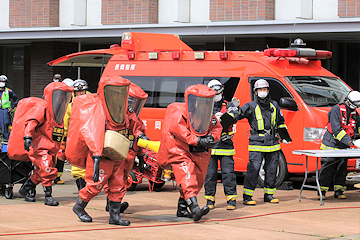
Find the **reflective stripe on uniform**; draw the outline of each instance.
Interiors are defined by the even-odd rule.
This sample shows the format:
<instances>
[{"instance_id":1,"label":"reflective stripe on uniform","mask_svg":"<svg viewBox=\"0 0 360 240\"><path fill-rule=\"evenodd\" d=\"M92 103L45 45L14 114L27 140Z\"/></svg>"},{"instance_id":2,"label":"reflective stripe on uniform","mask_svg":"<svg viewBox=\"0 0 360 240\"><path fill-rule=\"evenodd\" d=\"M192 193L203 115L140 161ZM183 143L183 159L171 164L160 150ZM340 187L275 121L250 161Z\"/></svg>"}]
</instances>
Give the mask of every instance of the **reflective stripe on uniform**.
<instances>
[{"instance_id":1,"label":"reflective stripe on uniform","mask_svg":"<svg viewBox=\"0 0 360 240\"><path fill-rule=\"evenodd\" d=\"M215 201L215 196L204 195L204 198L207 200Z\"/></svg>"},{"instance_id":2,"label":"reflective stripe on uniform","mask_svg":"<svg viewBox=\"0 0 360 240\"><path fill-rule=\"evenodd\" d=\"M259 130L264 130L264 124L261 112L259 105L257 105L255 109L255 113L258 125L258 130L261 131Z\"/></svg>"},{"instance_id":3,"label":"reflective stripe on uniform","mask_svg":"<svg viewBox=\"0 0 360 240\"><path fill-rule=\"evenodd\" d=\"M253 196L254 190L243 188L243 194L250 196Z\"/></svg>"},{"instance_id":4,"label":"reflective stripe on uniform","mask_svg":"<svg viewBox=\"0 0 360 240\"><path fill-rule=\"evenodd\" d=\"M235 149L212 149L211 151L211 155L235 155L236 151L235 153Z\"/></svg>"},{"instance_id":5,"label":"reflective stripe on uniform","mask_svg":"<svg viewBox=\"0 0 360 240\"><path fill-rule=\"evenodd\" d=\"M346 134L345 130L341 130L335 138L336 139L340 141L341 141L341 140Z\"/></svg>"},{"instance_id":6,"label":"reflective stripe on uniform","mask_svg":"<svg viewBox=\"0 0 360 240\"><path fill-rule=\"evenodd\" d=\"M274 152L280 150L280 144L276 144L278 145L268 146L251 145L249 145L248 150L250 151L267 152Z\"/></svg>"},{"instance_id":7,"label":"reflective stripe on uniform","mask_svg":"<svg viewBox=\"0 0 360 240\"><path fill-rule=\"evenodd\" d=\"M334 191L338 191L339 190L344 191L348 188L346 186L338 185L334 185Z\"/></svg>"},{"instance_id":8,"label":"reflective stripe on uniform","mask_svg":"<svg viewBox=\"0 0 360 240\"><path fill-rule=\"evenodd\" d=\"M327 192L329 189L329 187L321 186L320 189L321 187L321 191L323 191Z\"/></svg>"},{"instance_id":9,"label":"reflective stripe on uniform","mask_svg":"<svg viewBox=\"0 0 360 240\"><path fill-rule=\"evenodd\" d=\"M325 145L322 143L320 147L321 150L339 150L339 148L337 148L329 147Z\"/></svg>"},{"instance_id":10,"label":"reflective stripe on uniform","mask_svg":"<svg viewBox=\"0 0 360 240\"><path fill-rule=\"evenodd\" d=\"M227 201L234 200L238 199L237 198L237 195L226 195L226 197Z\"/></svg>"},{"instance_id":11,"label":"reflective stripe on uniform","mask_svg":"<svg viewBox=\"0 0 360 240\"><path fill-rule=\"evenodd\" d=\"M286 128L287 130L287 128L286 124L281 124L277 126L279 127L277 128Z\"/></svg>"},{"instance_id":12,"label":"reflective stripe on uniform","mask_svg":"<svg viewBox=\"0 0 360 240\"><path fill-rule=\"evenodd\" d=\"M264 193L267 194L274 194L276 190L276 188L268 188L264 187Z\"/></svg>"},{"instance_id":13,"label":"reflective stripe on uniform","mask_svg":"<svg viewBox=\"0 0 360 240\"><path fill-rule=\"evenodd\" d=\"M256 118L258 125L258 131L264 130L264 123L260 107L258 104L255 108L255 112ZM271 127L273 128L275 126L276 122L276 109L272 103L270 101L270 108L274 109L273 110L271 114Z\"/></svg>"}]
</instances>

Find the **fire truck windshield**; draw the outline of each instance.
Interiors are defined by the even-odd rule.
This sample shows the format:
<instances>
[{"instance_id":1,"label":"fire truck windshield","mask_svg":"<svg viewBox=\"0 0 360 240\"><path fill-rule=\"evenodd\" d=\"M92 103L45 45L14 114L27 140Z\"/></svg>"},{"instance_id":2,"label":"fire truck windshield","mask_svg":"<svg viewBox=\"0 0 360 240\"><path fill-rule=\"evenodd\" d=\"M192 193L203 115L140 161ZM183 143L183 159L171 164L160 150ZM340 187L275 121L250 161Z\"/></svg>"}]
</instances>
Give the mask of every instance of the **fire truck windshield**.
<instances>
[{"instance_id":1,"label":"fire truck windshield","mask_svg":"<svg viewBox=\"0 0 360 240\"><path fill-rule=\"evenodd\" d=\"M285 77L307 104L311 107L329 107L337 104L343 102L348 93L352 90L339 79L335 77L308 76L288 76L290 77Z\"/></svg>"}]
</instances>

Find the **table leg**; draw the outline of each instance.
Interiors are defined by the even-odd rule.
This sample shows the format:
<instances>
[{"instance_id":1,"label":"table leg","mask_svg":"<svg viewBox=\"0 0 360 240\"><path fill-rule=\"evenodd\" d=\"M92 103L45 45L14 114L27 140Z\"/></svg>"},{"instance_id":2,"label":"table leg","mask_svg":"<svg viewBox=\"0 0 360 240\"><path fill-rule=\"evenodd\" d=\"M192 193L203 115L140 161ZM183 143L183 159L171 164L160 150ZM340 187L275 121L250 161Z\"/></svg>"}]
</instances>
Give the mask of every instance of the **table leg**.
<instances>
[{"instance_id":1,"label":"table leg","mask_svg":"<svg viewBox=\"0 0 360 240\"><path fill-rule=\"evenodd\" d=\"M299 198L299 202L301 202L301 197L302 191L307 180L308 170L307 172L308 164L308 157L306 154L306 158L305 171L305 175L300 191Z\"/></svg>"},{"instance_id":2,"label":"table leg","mask_svg":"<svg viewBox=\"0 0 360 240\"><path fill-rule=\"evenodd\" d=\"M317 189L319 193L320 199L320 206L322 206L322 198L321 187L319 183L319 172L318 168L319 170L318 165L318 156L316 159L316 179Z\"/></svg>"}]
</instances>

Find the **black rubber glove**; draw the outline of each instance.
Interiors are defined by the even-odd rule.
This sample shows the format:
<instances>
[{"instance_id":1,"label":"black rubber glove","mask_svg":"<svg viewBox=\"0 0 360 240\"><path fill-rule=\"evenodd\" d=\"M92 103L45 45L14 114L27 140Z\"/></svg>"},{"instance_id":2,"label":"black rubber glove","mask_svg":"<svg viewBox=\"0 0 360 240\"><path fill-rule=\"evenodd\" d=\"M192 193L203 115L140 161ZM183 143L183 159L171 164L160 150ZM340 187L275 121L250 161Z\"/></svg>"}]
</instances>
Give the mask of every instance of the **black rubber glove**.
<instances>
[{"instance_id":1,"label":"black rubber glove","mask_svg":"<svg viewBox=\"0 0 360 240\"><path fill-rule=\"evenodd\" d=\"M94 182L98 182L99 180L99 165L102 158L101 156L92 156L94 168L93 177L92 177Z\"/></svg>"},{"instance_id":2,"label":"black rubber glove","mask_svg":"<svg viewBox=\"0 0 360 240\"><path fill-rule=\"evenodd\" d=\"M24 149L29 152L30 148L29 148L31 144L31 148L32 146L33 148L32 137L28 136L25 136L23 137L24 141Z\"/></svg>"},{"instance_id":3,"label":"black rubber glove","mask_svg":"<svg viewBox=\"0 0 360 240\"><path fill-rule=\"evenodd\" d=\"M140 138L146 140L151 140L143 133L142 133L138 135L137 140Z\"/></svg>"},{"instance_id":4,"label":"black rubber glove","mask_svg":"<svg viewBox=\"0 0 360 240\"><path fill-rule=\"evenodd\" d=\"M207 135L203 137L199 137L198 140L198 146L201 146L207 148L211 148L217 143L214 140L213 136L211 135Z\"/></svg>"},{"instance_id":5,"label":"black rubber glove","mask_svg":"<svg viewBox=\"0 0 360 240\"><path fill-rule=\"evenodd\" d=\"M144 173L145 168L144 167L145 164L144 157L142 154L141 156L137 156L139 160L139 169L141 173Z\"/></svg>"}]
</instances>

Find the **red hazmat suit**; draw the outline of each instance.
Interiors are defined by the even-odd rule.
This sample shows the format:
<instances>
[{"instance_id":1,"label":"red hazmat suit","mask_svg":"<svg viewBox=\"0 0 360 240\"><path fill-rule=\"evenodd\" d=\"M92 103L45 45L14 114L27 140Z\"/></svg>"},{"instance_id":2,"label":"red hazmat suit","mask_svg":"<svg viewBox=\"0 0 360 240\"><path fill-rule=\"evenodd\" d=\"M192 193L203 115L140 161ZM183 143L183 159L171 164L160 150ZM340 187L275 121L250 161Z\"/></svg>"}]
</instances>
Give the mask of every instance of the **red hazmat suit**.
<instances>
[{"instance_id":1,"label":"red hazmat suit","mask_svg":"<svg viewBox=\"0 0 360 240\"><path fill-rule=\"evenodd\" d=\"M137 84L131 83L129 88L128 109L130 111L132 111L136 114L137 118L139 114L146 101L148 96ZM128 139L132 141L127 157L125 161L124 172L124 180L126 184L130 173L133 168L135 157L139 156L141 159L144 154L143 149L137 146L137 140L131 134ZM142 121L138 117L139 123L141 126L139 130L145 135L145 126ZM106 196L108 196L108 187L107 184L104 188ZM126 187L122 193L123 194L122 199L126 192ZM140 161L139 165L144 163Z\"/></svg>"},{"instance_id":2,"label":"red hazmat suit","mask_svg":"<svg viewBox=\"0 0 360 240\"><path fill-rule=\"evenodd\" d=\"M105 130L111 130L119 132L128 138L132 138L136 139L142 132L142 126L135 113L127 110L127 105L128 89L131 82L126 79L117 76L101 78L98 89L97 94L89 94L76 97L74 101L72 113L69 126L69 133L67 140L66 156L69 163L82 168L86 168L86 172L85 176L86 186L78 192L81 200L87 203L102 190L105 184L109 184L108 193L109 201L121 202L126 190L125 186L124 177L125 161L114 161L104 157L101 160L99 166L99 182L93 182L94 163L92 157L97 156L102 156L104 141ZM89 221L80 218L83 221Z\"/></svg>"},{"instance_id":3,"label":"red hazmat suit","mask_svg":"<svg viewBox=\"0 0 360 240\"><path fill-rule=\"evenodd\" d=\"M216 93L205 85L190 86L185 92L185 103L173 103L168 105L161 134L161 142L157 158L159 165L169 170L172 166L177 183L181 188L180 192L181 198L187 199L196 196L202 187L204 182L211 153L210 149L206 149L196 152L191 152L190 149L198 146L199 137L209 135L213 136L215 142L220 140L222 129L221 125L212 114L213 98Z\"/></svg>"},{"instance_id":4,"label":"red hazmat suit","mask_svg":"<svg viewBox=\"0 0 360 240\"><path fill-rule=\"evenodd\" d=\"M44 96L45 100L35 97L30 97L20 100L13 121L13 126L9 140L8 147L8 154L11 159L26 161L32 161L35 167L34 171L30 178L32 182L36 185L42 182L42 185L46 187L52 185L52 181L57 177L56 160L56 155L60 147L62 136L64 131L63 124L63 118L73 90L73 87L68 87L65 83L59 82L54 82L47 85L44 91ZM27 152L24 148L24 138L32 139L32 146Z\"/></svg>"}]
</instances>

